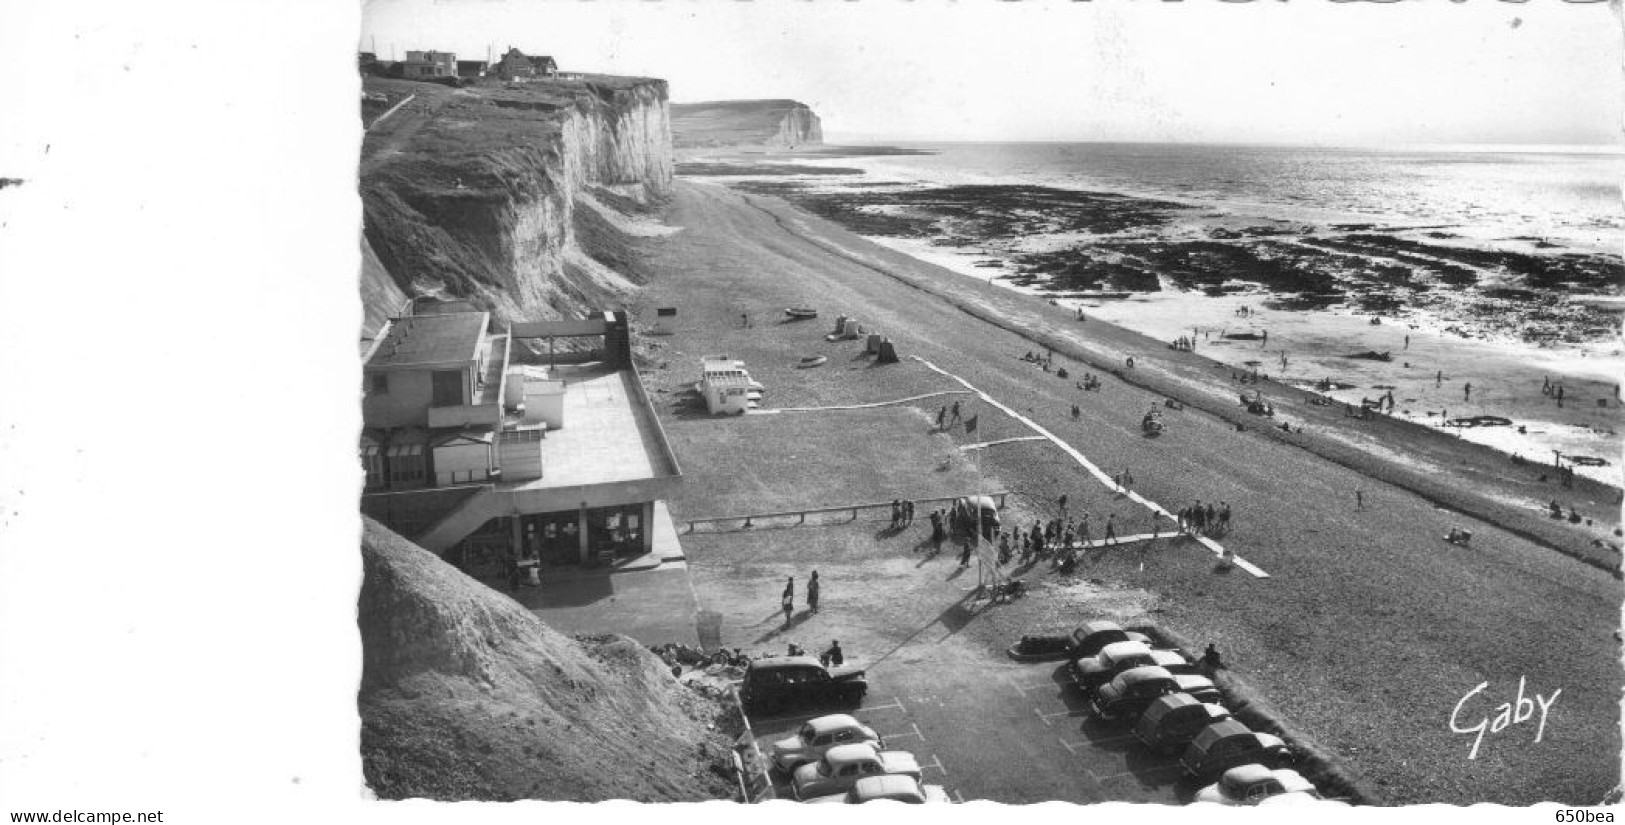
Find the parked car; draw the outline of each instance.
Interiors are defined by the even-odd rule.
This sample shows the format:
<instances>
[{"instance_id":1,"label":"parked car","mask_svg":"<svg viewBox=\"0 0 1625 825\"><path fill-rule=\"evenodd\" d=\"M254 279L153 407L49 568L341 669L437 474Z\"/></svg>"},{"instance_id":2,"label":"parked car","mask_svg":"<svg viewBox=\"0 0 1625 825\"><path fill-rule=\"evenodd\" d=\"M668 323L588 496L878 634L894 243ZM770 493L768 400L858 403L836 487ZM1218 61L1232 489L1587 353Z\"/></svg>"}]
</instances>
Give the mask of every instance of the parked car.
<instances>
[{"instance_id":1,"label":"parked car","mask_svg":"<svg viewBox=\"0 0 1625 825\"><path fill-rule=\"evenodd\" d=\"M1090 704L1091 711L1102 721L1135 721L1155 701L1168 694L1184 693L1199 701L1209 701L1218 699L1218 691L1206 677L1187 675L1173 675L1160 666L1147 665L1129 669L1098 689Z\"/></svg>"},{"instance_id":2,"label":"parked car","mask_svg":"<svg viewBox=\"0 0 1625 825\"><path fill-rule=\"evenodd\" d=\"M1202 701L1187 693L1173 693L1156 698L1143 712L1134 729L1134 736L1153 753L1182 751L1198 733L1209 725L1232 717L1229 710L1217 704Z\"/></svg>"},{"instance_id":3,"label":"parked car","mask_svg":"<svg viewBox=\"0 0 1625 825\"><path fill-rule=\"evenodd\" d=\"M1180 758L1186 773L1202 781L1210 781L1230 768L1250 763L1257 763L1271 769L1291 764L1293 758L1290 751L1279 737L1270 734L1253 732L1234 718L1211 724L1198 734Z\"/></svg>"},{"instance_id":4,"label":"parked car","mask_svg":"<svg viewBox=\"0 0 1625 825\"><path fill-rule=\"evenodd\" d=\"M1104 620L1095 620L1084 623L1072 632L1071 654L1074 659L1096 656L1106 645L1117 642L1134 641L1144 643L1149 647L1151 643L1150 637L1140 633L1125 630L1115 622Z\"/></svg>"},{"instance_id":5,"label":"parked car","mask_svg":"<svg viewBox=\"0 0 1625 825\"><path fill-rule=\"evenodd\" d=\"M1351 803L1342 800L1328 799L1322 797L1317 793L1297 791L1270 795L1255 804L1257 808L1311 805L1338 807L1353 807Z\"/></svg>"},{"instance_id":6,"label":"parked car","mask_svg":"<svg viewBox=\"0 0 1625 825\"><path fill-rule=\"evenodd\" d=\"M1173 673L1195 674L1199 671L1178 651L1153 649L1141 642L1128 641L1108 644L1094 657L1075 659L1070 667L1075 681L1085 692L1092 691L1129 669L1144 666L1159 666Z\"/></svg>"},{"instance_id":7,"label":"parked car","mask_svg":"<svg viewBox=\"0 0 1625 825\"><path fill-rule=\"evenodd\" d=\"M1007 655L1019 662L1031 662L1052 661L1070 658L1071 649L1071 637L1066 635L1023 635L1016 643L1007 648Z\"/></svg>"},{"instance_id":8,"label":"parked car","mask_svg":"<svg viewBox=\"0 0 1625 825\"><path fill-rule=\"evenodd\" d=\"M775 741L771 747L771 757L774 765L788 773L800 765L820 759L829 748L840 745L864 742L873 742L884 748L883 739L872 729L846 714L835 714L815 718L804 723L795 736Z\"/></svg>"},{"instance_id":9,"label":"parked car","mask_svg":"<svg viewBox=\"0 0 1625 825\"><path fill-rule=\"evenodd\" d=\"M769 712L835 702L857 704L867 691L865 672L857 667L838 666L825 668L817 659L805 655L752 660L747 667L740 689L740 700L747 710L753 712Z\"/></svg>"},{"instance_id":10,"label":"parked car","mask_svg":"<svg viewBox=\"0 0 1625 825\"><path fill-rule=\"evenodd\" d=\"M1317 794L1314 785L1293 769L1271 769L1259 764L1245 764L1230 769L1224 772L1218 782L1201 789L1196 793L1194 801L1214 803L1231 806L1254 805L1269 797L1283 794L1300 793Z\"/></svg>"},{"instance_id":11,"label":"parked car","mask_svg":"<svg viewBox=\"0 0 1625 825\"><path fill-rule=\"evenodd\" d=\"M819 761L802 765L793 772L792 789L795 799L802 800L820 796L843 793L851 789L860 778L894 774L909 776L917 781L921 778L921 770L913 755L902 751L883 751L872 742L831 747Z\"/></svg>"},{"instance_id":12,"label":"parked car","mask_svg":"<svg viewBox=\"0 0 1625 825\"><path fill-rule=\"evenodd\" d=\"M804 801L811 803L835 803L856 804L886 800L914 804L952 803L943 786L924 784L912 777L904 775L882 775L865 777L858 780L849 792L812 798Z\"/></svg>"}]
</instances>

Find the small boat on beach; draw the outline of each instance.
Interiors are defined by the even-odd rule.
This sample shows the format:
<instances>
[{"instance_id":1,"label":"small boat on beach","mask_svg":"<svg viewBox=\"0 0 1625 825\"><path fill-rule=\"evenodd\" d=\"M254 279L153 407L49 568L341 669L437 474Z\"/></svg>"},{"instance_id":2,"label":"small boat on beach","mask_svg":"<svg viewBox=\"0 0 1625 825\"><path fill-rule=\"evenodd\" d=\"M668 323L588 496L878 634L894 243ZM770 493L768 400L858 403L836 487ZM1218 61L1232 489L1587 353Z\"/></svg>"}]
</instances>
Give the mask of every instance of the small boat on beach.
<instances>
[{"instance_id":1,"label":"small boat on beach","mask_svg":"<svg viewBox=\"0 0 1625 825\"><path fill-rule=\"evenodd\" d=\"M827 362L827 356L821 355L803 357L797 365L797 368L810 368L820 366Z\"/></svg>"},{"instance_id":2,"label":"small boat on beach","mask_svg":"<svg viewBox=\"0 0 1625 825\"><path fill-rule=\"evenodd\" d=\"M1344 357L1352 359L1370 360L1388 362L1392 360L1391 351L1379 352L1368 350L1367 351L1345 355Z\"/></svg>"},{"instance_id":3,"label":"small boat on beach","mask_svg":"<svg viewBox=\"0 0 1625 825\"><path fill-rule=\"evenodd\" d=\"M807 307L793 307L784 309L785 315L795 320L816 318L819 314L815 308Z\"/></svg>"}]
</instances>

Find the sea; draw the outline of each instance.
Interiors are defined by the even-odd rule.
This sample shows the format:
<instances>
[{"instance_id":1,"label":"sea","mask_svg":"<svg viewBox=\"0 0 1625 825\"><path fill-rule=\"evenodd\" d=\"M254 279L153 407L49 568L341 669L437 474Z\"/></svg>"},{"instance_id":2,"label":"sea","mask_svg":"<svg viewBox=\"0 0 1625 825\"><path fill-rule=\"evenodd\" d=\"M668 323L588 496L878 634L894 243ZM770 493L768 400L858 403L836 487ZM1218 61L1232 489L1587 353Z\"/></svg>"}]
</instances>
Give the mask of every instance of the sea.
<instances>
[{"instance_id":1,"label":"sea","mask_svg":"<svg viewBox=\"0 0 1625 825\"><path fill-rule=\"evenodd\" d=\"M1025 184L1136 195L1265 215L1401 225L1451 225L1481 237L1539 237L1572 249L1618 254L1625 243L1625 213L1621 207L1621 184L1625 179L1625 147L1422 147L1387 149L1143 143L926 143L890 144L931 154L834 159L830 165L861 167L870 181L948 185Z\"/></svg>"},{"instance_id":2,"label":"sea","mask_svg":"<svg viewBox=\"0 0 1625 825\"><path fill-rule=\"evenodd\" d=\"M1188 206L1179 219L1161 227L1138 226L1097 235L1069 230L1047 238L1042 227L1021 237L978 237L962 209L933 232L867 233L861 220L848 225L873 240L962 274L1040 296L1169 341L1197 330L1203 340L1220 339L1219 331L1269 330L1267 354L1212 346L1203 353L1239 367L1266 360L1279 378L1304 386L1325 375L1354 386L1325 392L1348 404L1394 392L1406 417L1514 454L1557 462L1578 455L1574 470L1612 484L1623 484L1619 384L1625 371L1619 323L1625 304L1620 262L1625 239L1620 183L1625 180L1625 147L1462 146L1348 148L1186 144L889 142L914 154L833 153L775 159L824 169L793 181L798 192L861 201L867 191L876 194L875 214L923 213L896 193L947 187L1032 187L1118 195ZM1095 242L1216 239L1215 227L1247 228L1250 223L1285 231L1265 244L1319 243L1353 233L1540 260L1583 258L1604 273L1581 288L1547 285L1522 304L1485 298L1486 287L1507 285L1508 268L1471 264L1479 283L1469 287L1428 286L1415 303L1378 318L1359 304L1303 308L1267 302L1276 295L1259 287L1221 294L1169 284L1124 300L1060 293L1017 276L1020 253L1068 247L1086 250ZM1425 272L1429 258L1385 255L1380 249L1363 263L1374 268L1400 263ZM1539 341L1505 319L1525 309L1548 333ZM1393 363L1349 361L1354 348L1394 352ZM1445 422L1480 415L1504 417L1513 425L1468 427ZM1558 407L1547 388L1566 383L1569 403ZM1336 260L1357 260L1364 251L1343 249ZM1465 383L1478 387L1477 398L1464 398ZM988 209L1033 208L998 204L993 198Z\"/></svg>"}]
</instances>

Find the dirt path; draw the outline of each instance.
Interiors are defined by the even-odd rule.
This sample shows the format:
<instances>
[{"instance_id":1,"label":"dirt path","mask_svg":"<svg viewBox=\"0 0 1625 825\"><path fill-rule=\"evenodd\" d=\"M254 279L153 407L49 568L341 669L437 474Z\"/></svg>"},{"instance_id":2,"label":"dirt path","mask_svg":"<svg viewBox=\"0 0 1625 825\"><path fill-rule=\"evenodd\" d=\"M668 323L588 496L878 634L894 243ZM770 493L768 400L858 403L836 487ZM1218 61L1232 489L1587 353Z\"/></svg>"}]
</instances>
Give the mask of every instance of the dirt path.
<instances>
[{"instance_id":1,"label":"dirt path","mask_svg":"<svg viewBox=\"0 0 1625 825\"><path fill-rule=\"evenodd\" d=\"M655 392L687 392L702 353L727 352L767 386L768 407L855 405L963 388L906 357L915 354L959 376L1049 430L1110 472L1131 467L1144 496L1165 503L1228 501L1237 515L1224 544L1271 574L1269 579L1223 574L1209 558L1154 541L1088 559L1081 577L1155 592L1156 614L1140 616L1197 643L1216 642L1232 666L1285 715L1350 764L1391 802L1595 802L1619 780L1619 585L1609 574L1551 550L1585 551L1585 529L1549 523L1511 502L1549 498L1557 488L1519 477L1496 454L1399 422L1343 423L1289 388L1265 388L1278 407L1310 423L1309 433L1282 434L1235 407L1229 368L1101 322L1078 323L1063 310L958 276L873 244L770 198L745 199L719 187L680 182L669 218L684 231L644 245L647 286L633 308L650 320L654 307L679 306L682 329L661 342L647 376ZM667 414L689 480L673 512L733 511L711 500L722 489L790 497L798 489L840 489L881 500L909 490L858 489L875 477L864 465L878 445L856 424L797 444L769 444L771 451L820 456L820 462L769 476L752 469L757 439L780 431L742 428L753 421L781 427L805 416L764 416L713 422L673 408ZM1060 493L1101 521L1123 504L1052 443L1032 442L971 451L982 478L1014 492L1006 524L1052 517ZM1467 759L1471 741L1448 727L1452 710L1477 684L1489 683L1463 712L1466 725L1513 697L1521 677L1530 691L1564 690L1538 745L1530 725L1516 725L1485 742L1476 760ZM758 319L804 303L858 318L894 340L904 362L882 367L862 358L855 342L825 343L823 323L739 324L742 311ZM1085 393L1020 359L1037 341L1055 345L1057 366L1101 372L1103 391ZM1432 468L1397 466L1315 432L1350 428ZM1171 394L1188 402L1158 440L1140 435L1139 415ZM885 479L932 478L938 459L891 450ZM964 443L995 441L1032 432L992 417ZM1441 537L1456 523L1476 533L1470 549L1448 544ZM923 433L938 407L924 400L914 420ZM830 357L818 370L795 369L810 352ZM816 548L820 535L806 531L795 538ZM991 637L987 655L1003 655Z\"/></svg>"}]
</instances>

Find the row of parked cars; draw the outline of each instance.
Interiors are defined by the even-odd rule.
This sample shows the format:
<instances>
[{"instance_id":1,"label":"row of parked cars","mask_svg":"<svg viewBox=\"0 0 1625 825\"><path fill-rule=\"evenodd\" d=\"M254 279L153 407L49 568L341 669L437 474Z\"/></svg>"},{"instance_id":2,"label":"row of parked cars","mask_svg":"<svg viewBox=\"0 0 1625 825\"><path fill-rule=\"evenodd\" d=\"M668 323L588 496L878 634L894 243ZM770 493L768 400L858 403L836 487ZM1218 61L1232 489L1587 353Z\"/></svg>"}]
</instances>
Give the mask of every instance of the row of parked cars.
<instances>
[{"instance_id":1,"label":"row of parked cars","mask_svg":"<svg viewBox=\"0 0 1625 825\"><path fill-rule=\"evenodd\" d=\"M940 786L922 783L920 764L910 752L885 749L884 741L875 731L848 714L830 714L806 721L793 736L772 743L768 751L774 768L789 778L794 799L814 803L861 803L884 800L916 804L950 802L947 792ZM868 688L864 670L849 666L828 667L812 657L788 656L753 660L747 668L740 686L740 700L748 712L773 713L788 709L836 703L859 705Z\"/></svg>"},{"instance_id":2,"label":"row of parked cars","mask_svg":"<svg viewBox=\"0 0 1625 825\"><path fill-rule=\"evenodd\" d=\"M1235 805L1313 801L1322 800L1312 784L1290 767L1296 758L1280 737L1250 730L1223 706L1217 685L1180 651L1153 647L1150 637L1126 630L1111 622L1088 622L1072 634L1068 651L1070 676L1089 699L1090 712L1102 722L1132 726L1134 738L1154 753L1182 752L1180 763L1187 775L1207 785L1196 792L1196 801Z\"/></svg>"},{"instance_id":3,"label":"row of parked cars","mask_svg":"<svg viewBox=\"0 0 1625 825\"><path fill-rule=\"evenodd\" d=\"M873 729L846 714L833 714L815 718L804 723L795 735L773 743L770 748L773 765L789 777L794 799L815 803L861 803L884 799L917 804L950 801L943 787L923 783L919 764L915 757L907 751L886 750L884 741Z\"/></svg>"}]
</instances>

